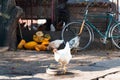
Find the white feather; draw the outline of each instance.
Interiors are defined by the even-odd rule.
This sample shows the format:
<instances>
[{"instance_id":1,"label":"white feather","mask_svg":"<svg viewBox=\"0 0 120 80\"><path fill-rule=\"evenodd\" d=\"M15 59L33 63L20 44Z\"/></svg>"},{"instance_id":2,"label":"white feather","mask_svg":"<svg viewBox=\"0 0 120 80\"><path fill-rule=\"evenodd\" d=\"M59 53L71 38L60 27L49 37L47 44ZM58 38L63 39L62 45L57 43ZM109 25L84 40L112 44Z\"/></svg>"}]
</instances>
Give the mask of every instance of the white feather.
<instances>
[{"instance_id":1,"label":"white feather","mask_svg":"<svg viewBox=\"0 0 120 80\"><path fill-rule=\"evenodd\" d=\"M63 40L56 39L58 40L55 40L49 43L48 47L47 48L48 50L52 48L54 49L58 49L59 47L63 42Z\"/></svg>"},{"instance_id":2,"label":"white feather","mask_svg":"<svg viewBox=\"0 0 120 80\"><path fill-rule=\"evenodd\" d=\"M64 64L68 64L72 57L70 49L69 43L67 42L64 49L58 50L54 52L54 57L57 62L62 63L64 62Z\"/></svg>"},{"instance_id":3,"label":"white feather","mask_svg":"<svg viewBox=\"0 0 120 80\"><path fill-rule=\"evenodd\" d=\"M71 50L73 48L77 48L79 46L80 42L80 38L81 37L77 36L73 38L69 41L70 46Z\"/></svg>"}]
</instances>

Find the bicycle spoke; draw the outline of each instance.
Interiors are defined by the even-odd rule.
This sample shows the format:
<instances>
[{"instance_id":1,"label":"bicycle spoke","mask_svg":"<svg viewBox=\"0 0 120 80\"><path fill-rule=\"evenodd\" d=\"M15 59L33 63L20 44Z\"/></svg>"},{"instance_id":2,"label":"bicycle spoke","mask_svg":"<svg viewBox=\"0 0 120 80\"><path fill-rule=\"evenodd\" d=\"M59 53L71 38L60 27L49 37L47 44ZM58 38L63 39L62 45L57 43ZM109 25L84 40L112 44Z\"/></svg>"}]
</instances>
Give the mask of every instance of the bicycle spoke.
<instances>
[{"instance_id":1,"label":"bicycle spoke","mask_svg":"<svg viewBox=\"0 0 120 80\"><path fill-rule=\"evenodd\" d=\"M111 33L112 41L115 46L120 49L120 23L119 23L115 25L112 29Z\"/></svg>"},{"instance_id":2,"label":"bicycle spoke","mask_svg":"<svg viewBox=\"0 0 120 80\"><path fill-rule=\"evenodd\" d=\"M78 35L80 26L81 24L81 22L73 22L71 23L70 23L64 27L64 29L62 31L62 39L65 41L63 42L69 41ZM80 42L79 40L80 43L78 47L80 51L81 50L87 48L91 42L92 36L91 38L92 34L91 36L91 29L90 31L89 26L86 26L86 24L82 32L80 38Z\"/></svg>"}]
</instances>

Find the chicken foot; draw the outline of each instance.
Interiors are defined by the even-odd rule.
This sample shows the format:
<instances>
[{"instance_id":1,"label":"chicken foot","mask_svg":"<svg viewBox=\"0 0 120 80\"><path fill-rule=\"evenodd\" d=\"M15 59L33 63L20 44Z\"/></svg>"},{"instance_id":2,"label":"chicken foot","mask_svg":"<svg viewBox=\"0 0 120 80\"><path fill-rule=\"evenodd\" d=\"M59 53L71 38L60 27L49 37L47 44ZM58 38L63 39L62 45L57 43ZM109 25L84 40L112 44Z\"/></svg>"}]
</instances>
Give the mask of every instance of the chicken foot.
<instances>
[{"instance_id":1,"label":"chicken foot","mask_svg":"<svg viewBox=\"0 0 120 80\"><path fill-rule=\"evenodd\" d=\"M67 68L65 64L63 67L64 72L62 73L66 74L67 70Z\"/></svg>"}]
</instances>

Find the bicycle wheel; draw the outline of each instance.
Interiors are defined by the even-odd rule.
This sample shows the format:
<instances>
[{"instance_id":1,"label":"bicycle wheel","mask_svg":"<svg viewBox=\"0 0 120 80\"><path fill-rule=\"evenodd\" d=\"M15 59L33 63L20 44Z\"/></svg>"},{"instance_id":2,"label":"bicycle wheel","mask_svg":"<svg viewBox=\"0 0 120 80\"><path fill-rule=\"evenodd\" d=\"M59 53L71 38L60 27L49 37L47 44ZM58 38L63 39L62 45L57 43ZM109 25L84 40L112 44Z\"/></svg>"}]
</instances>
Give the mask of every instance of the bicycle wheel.
<instances>
[{"instance_id":1,"label":"bicycle wheel","mask_svg":"<svg viewBox=\"0 0 120 80\"><path fill-rule=\"evenodd\" d=\"M79 30L82 23L83 22L73 22L69 23L64 27L62 31L62 36L61 34L63 41L64 39L64 43L66 43L68 41L69 41L78 35ZM88 47L90 44L92 40L92 35L93 37L92 33L93 33L90 27L88 27L90 26L85 23L82 33L80 37L80 41L78 42L80 42L78 48L80 50L82 50Z\"/></svg>"},{"instance_id":2,"label":"bicycle wheel","mask_svg":"<svg viewBox=\"0 0 120 80\"><path fill-rule=\"evenodd\" d=\"M116 47L120 49L120 23L117 23L116 26L115 24L111 30L111 38L113 43Z\"/></svg>"}]
</instances>

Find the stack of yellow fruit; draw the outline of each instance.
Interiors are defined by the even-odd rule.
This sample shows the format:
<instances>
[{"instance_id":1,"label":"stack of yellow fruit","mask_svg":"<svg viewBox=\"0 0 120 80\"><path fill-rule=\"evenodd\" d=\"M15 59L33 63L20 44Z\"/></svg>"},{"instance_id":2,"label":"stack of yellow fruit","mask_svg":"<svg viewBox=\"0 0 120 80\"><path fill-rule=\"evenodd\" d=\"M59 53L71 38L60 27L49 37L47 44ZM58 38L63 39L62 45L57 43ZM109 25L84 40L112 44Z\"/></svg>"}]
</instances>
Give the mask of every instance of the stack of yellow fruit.
<instances>
[{"instance_id":1,"label":"stack of yellow fruit","mask_svg":"<svg viewBox=\"0 0 120 80\"><path fill-rule=\"evenodd\" d=\"M43 32L42 31L38 31L38 33L37 31L35 35L33 35L33 41L27 42L26 44L26 41L22 39L18 45L18 49L23 49L23 48L31 50L35 50L34 49L37 51L45 51L46 50L49 43L49 41L51 38L49 34L43 34Z\"/></svg>"}]
</instances>

